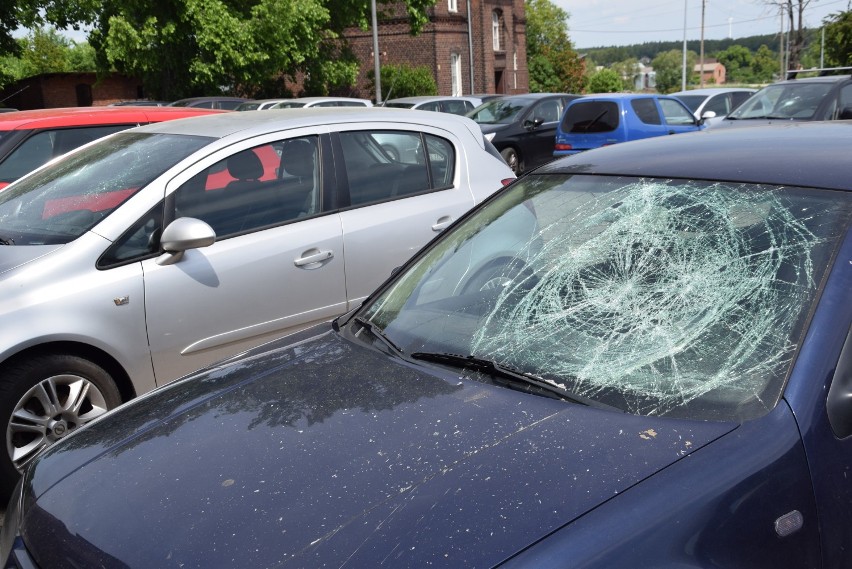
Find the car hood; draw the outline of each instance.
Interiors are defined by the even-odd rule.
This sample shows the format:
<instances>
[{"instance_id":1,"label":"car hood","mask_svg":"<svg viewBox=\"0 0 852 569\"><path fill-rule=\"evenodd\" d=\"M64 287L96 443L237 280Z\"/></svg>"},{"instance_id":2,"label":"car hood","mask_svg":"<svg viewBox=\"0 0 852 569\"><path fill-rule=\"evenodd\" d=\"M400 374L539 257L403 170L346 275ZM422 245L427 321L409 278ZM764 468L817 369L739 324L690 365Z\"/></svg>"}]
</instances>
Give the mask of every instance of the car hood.
<instances>
[{"instance_id":1,"label":"car hood","mask_svg":"<svg viewBox=\"0 0 852 569\"><path fill-rule=\"evenodd\" d=\"M734 425L631 416L521 393L394 358L328 331L295 336L296 344L274 343L197 376L175 382L133 402L47 450L28 475L27 509L20 528L25 541L40 566L205 567L227 565L262 567L491 566L733 429Z\"/></svg>"},{"instance_id":2,"label":"car hood","mask_svg":"<svg viewBox=\"0 0 852 569\"><path fill-rule=\"evenodd\" d=\"M23 246L16 246L0 246L0 275L12 270L61 248L63 245Z\"/></svg>"},{"instance_id":3,"label":"car hood","mask_svg":"<svg viewBox=\"0 0 852 569\"><path fill-rule=\"evenodd\" d=\"M733 127L738 127L759 126L775 124L789 124L795 122L802 122L792 119L733 119L724 118L714 121L705 123L705 129L711 129Z\"/></svg>"}]
</instances>

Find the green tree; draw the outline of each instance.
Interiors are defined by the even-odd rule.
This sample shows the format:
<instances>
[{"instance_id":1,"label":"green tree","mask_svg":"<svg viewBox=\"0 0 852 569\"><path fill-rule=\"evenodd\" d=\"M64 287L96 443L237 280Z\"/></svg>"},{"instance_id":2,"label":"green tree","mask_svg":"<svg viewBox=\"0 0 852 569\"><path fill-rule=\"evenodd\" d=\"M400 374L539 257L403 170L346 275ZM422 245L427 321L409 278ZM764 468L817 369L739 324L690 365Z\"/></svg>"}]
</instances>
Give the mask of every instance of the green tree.
<instances>
[{"instance_id":1,"label":"green tree","mask_svg":"<svg viewBox=\"0 0 852 569\"><path fill-rule=\"evenodd\" d=\"M752 64L752 74L753 80L757 83L765 83L771 81L778 71L778 55L770 49L766 44L762 44L755 53Z\"/></svg>"},{"instance_id":2,"label":"green tree","mask_svg":"<svg viewBox=\"0 0 852 569\"><path fill-rule=\"evenodd\" d=\"M404 65L386 65L381 67L382 100L401 97L437 95L437 86L431 68L425 66L413 67ZM375 71L370 69L367 73L368 81L368 86L371 92L375 97Z\"/></svg>"},{"instance_id":3,"label":"green tree","mask_svg":"<svg viewBox=\"0 0 852 569\"><path fill-rule=\"evenodd\" d=\"M620 75L614 70L605 68L592 75L589 81L588 90L592 93L603 93L620 92L624 89L623 81Z\"/></svg>"},{"instance_id":4,"label":"green tree","mask_svg":"<svg viewBox=\"0 0 852 569\"><path fill-rule=\"evenodd\" d=\"M78 72L94 72L97 70L96 55L94 49L86 42L72 42L67 54L68 67L67 71Z\"/></svg>"},{"instance_id":5,"label":"green tree","mask_svg":"<svg viewBox=\"0 0 852 569\"><path fill-rule=\"evenodd\" d=\"M852 66L852 10L848 9L842 12L833 14L823 21L825 33L825 42L824 63L826 67Z\"/></svg>"},{"instance_id":6,"label":"green tree","mask_svg":"<svg viewBox=\"0 0 852 569\"><path fill-rule=\"evenodd\" d=\"M670 93L680 90L682 83L682 66L683 55L681 51L677 50L671 50L659 54L653 60L651 64L655 72L656 89L661 93ZM694 68L698 55L691 51L687 51L687 84L692 83L691 72Z\"/></svg>"},{"instance_id":7,"label":"green tree","mask_svg":"<svg viewBox=\"0 0 852 569\"><path fill-rule=\"evenodd\" d=\"M342 32L353 25L367 29L370 18L370 4L361 0L162 0L75 0L80 4L95 2L84 22L94 26L88 41L96 51L99 70L113 69L141 78L151 96L168 99L201 94L229 93L253 96L283 94L285 78L303 80L306 94L324 94L354 84L359 64L343 38ZM426 10L436 0L405 0L404 7L412 33L419 32L426 20ZM380 18L391 15L396 5L392 0L379 0Z\"/></svg>"},{"instance_id":8,"label":"green tree","mask_svg":"<svg viewBox=\"0 0 852 569\"><path fill-rule=\"evenodd\" d=\"M726 69L726 77L729 82L747 83L753 81L753 71L754 57L748 48L738 45L733 45L726 49L717 53L716 57L718 61L724 65Z\"/></svg>"},{"instance_id":9,"label":"green tree","mask_svg":"<svg viewBox=\"0 0 852 569\"><path fill-rule=\"evenodd\" d=\"M639 63L638 59L634 58L627 58L627 59L614 63L609 67L621 78L623 85L622 90L630 90L634 89L635 83L634 79L637 74Z\"/></svg>"},{"instance_id":10,"label":"green tree","mask_svg":"<svg viewBox=\"0 0 852 569\"><path fill-rule=\"evenodd\" d=\"M549 0L525 0L527 59L530 76L530 92L552 92L557 91L579 93L584 91L586 81L583 62L574 49L568 35L567 21L569 17L567 12Z\"/></svg>"},{"instance_id":11,"label":"green tree","mask_svg":"<svg viewBox=\"0 0 852 569\"><path fill-rule=\"evenodd\" d=\"M46 28L38 27L31 30L24 43L22 58L28 76L46 73L69 71L69 66L68 56L71 44L70 40L60 34L53 28Z\"/></svg>"}]
</instances>

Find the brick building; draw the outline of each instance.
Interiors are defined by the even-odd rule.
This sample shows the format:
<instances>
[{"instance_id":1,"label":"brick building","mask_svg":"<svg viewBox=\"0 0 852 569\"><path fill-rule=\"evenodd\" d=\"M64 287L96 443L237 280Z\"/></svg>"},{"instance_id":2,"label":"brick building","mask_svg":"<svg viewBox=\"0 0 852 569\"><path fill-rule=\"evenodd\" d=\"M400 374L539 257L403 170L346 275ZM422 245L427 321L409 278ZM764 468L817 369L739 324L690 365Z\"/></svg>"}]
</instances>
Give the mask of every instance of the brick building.
<instances>
[{"instance_id":1,"label":"brick building","mask_svg":"<svg viewBox=\"0 0 852 569\"><path fill-rule=\"evenodd\" d=\"M381 18L378 23L378 41L381 65L398 64L429 67L433 71L439 95L466 95L474 93L488 93L511 94L529 92L529 80L526 53L524 0L468 0L439 0L428 11L429 21L418 36L411 36L404 7L399 6L393 17ZM367 72L374 69L373 39L372 30L351 29L345 34L362 65L355 87L361 97L369 97ZM382 89L386 93L389 86L382 82ZM468 5L473 16L468 20Z\"/></svg>"},{"instance_id":2,"label":"brick building","mask_svg":"<svg viewBox=\"0 0 852 569\"><path fill-rule=\"evenodd\" d=\"M0 98L9 97L3 104L21 110L78 106L98 106L125 100L142 99L143 95L141 81L118 74L111 74L100 78L94 73L47 73L25 78L7 87Z\"/></svg>"}]
</instances>

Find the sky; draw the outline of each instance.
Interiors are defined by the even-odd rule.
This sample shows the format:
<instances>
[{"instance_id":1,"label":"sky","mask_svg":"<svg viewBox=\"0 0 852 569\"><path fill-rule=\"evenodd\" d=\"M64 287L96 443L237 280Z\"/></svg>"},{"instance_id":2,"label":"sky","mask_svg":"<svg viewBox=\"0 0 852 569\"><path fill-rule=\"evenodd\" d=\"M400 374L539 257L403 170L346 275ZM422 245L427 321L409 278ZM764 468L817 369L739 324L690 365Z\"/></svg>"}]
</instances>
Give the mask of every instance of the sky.
<instances>
[{"instance_id":1,"label":"sky","mask_svg":"<svg viewBox=\"0 0 852 569\"><path fill-rule=\"evenodd\" d=\"M569 37L577 49L606 46L638 44L657 41L684 41L684 11L686 10L686 40L697 40L701 39L702 1L704 5L704 39L735 38L780 33L781 19L777 6L771 6L771 0L551 0L558 6L568 12ZM804 13L805 27L820 27L825 16L848 9L851 0L811 0Z\"/></svg>"}]
</instances>

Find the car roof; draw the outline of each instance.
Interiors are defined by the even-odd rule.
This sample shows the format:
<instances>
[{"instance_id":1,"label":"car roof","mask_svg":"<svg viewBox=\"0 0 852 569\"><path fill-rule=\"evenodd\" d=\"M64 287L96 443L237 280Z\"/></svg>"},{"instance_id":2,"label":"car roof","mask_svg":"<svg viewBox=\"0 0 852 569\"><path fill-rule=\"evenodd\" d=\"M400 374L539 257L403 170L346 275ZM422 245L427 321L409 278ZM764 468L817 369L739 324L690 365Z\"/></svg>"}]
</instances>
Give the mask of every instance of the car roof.
<instances>
[{"instance_id":1,"label":"car roof","mask_svg":"<svg viewBox=\"0 0 852 569\"><path fill-rule=\"evenodd\" d=\"M623 143L588 151L553 161L535 171L542 173L586 173L651 177L693 179L806 186L849 191L852 186L852 161L848 160L849 149L852 145L852 123L841 121L813 121L724 129L715 129ZM796 159L785 160L785 155Z\"/></svg>"},{"instance_id":2,"label":"car roof","mask_svg":"<svg viewBox=\"0 0 852 569\"><path fill-rule=\"evenodd\" d=\"M642 98L670 98L673 96L668 94L648 93L592 93L573 100L572 103L576 101L581 102L590 99L624 100Z\"/></svg>"},{"instance_id":3,"label":"car roof","mask_svg":"<svg viewBox=\"0 0 852 569\"><path fill-rule=\"evenodd\" d=\"M365 99L349 97L332 97L312 96L310 97L303 97L287 99L283 99L283 101L295 101L304 102L329 101L369 101Z\"/></svg>"},{"instance_id":4,"label":"car roof","mask_svg":"<svg viewBox=\"0 0 852 569\"><path fill-rule=\"evenodd\" d=\"M479 97L471 96L412 96L408 97L395 98L385 101L388 103L398 102L409 103L418 103L434 101L451 100L479 100Z\"/></svg>"},{"instance_id":5,"label":"car roof","mask_svg":"<svg viewBox=\"0 0 852 569\"><path fill-rule=\"evenodd\" d=\"M500 95L498 99L539 99L555 97L577 97L580 95L576 95L567 93L524 93L526 94L506 95Z\"/></svg>"},{"instance_id":6,"label":"car roof","mask_svg":"<svg viewBox=\"0 0 852 569\"><path fill-rule=\"evenodd\" d=\"M0 115L0 130L5 131L11 130L104 125L159 121L227 112L204 109L161 106L105 106L103 107L76 107L43 109L19 111Z\"/></svg>"},{"instance_id":7,"label":"car roof","mask_svg":"<svg viewBox=\"0 0 852 569\"><path fill-rule=\"evenodd\" d=\"M714 88L706 88L694 89L667 94L671 96L690 95L712 95L720 93L733 92L755 92L758 90L754 88L741 87L737 88L733 87L718 87Z\"/></svg>"},{"instance_id":8,"label":"car roof","mask_svg":"<svg viewBox=\"0 0 852 569\"><path fill-rule=\"evenodd\" d=\"M283 130L327 124L343 124L357 122L377 122L400 123L432 126L449 130L465 129L478 139L482 138L481 130L475 121L455 114L405 109L374 107L337 107L321 108L309 107L292 109L270 109L261 113L241 112L227 112L187 120L169 121L138 127L134 131L187 135L193 135L222 138L238 134L247 137Z\"/></svg>"}]
</instances>

